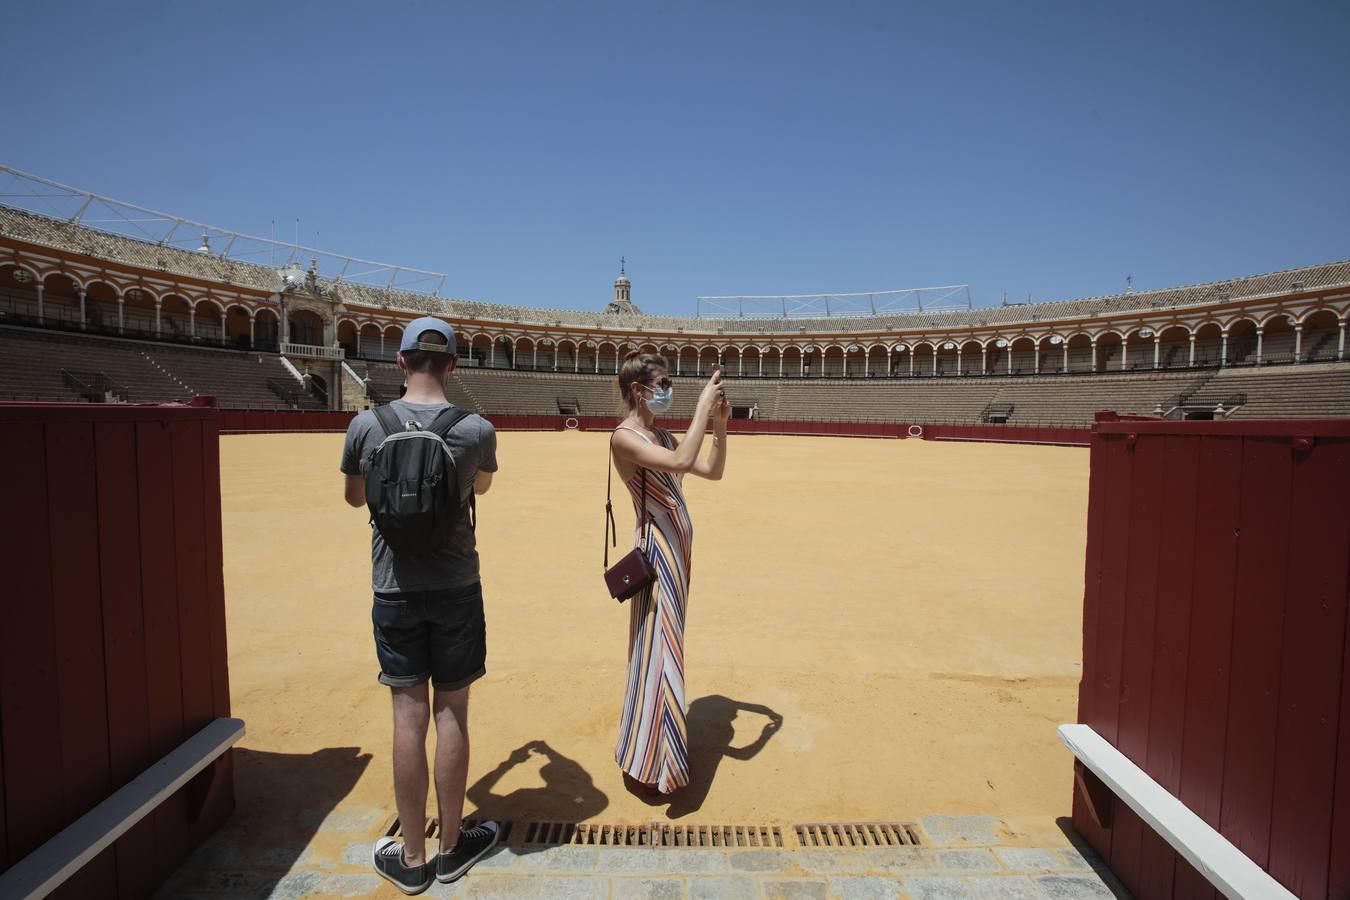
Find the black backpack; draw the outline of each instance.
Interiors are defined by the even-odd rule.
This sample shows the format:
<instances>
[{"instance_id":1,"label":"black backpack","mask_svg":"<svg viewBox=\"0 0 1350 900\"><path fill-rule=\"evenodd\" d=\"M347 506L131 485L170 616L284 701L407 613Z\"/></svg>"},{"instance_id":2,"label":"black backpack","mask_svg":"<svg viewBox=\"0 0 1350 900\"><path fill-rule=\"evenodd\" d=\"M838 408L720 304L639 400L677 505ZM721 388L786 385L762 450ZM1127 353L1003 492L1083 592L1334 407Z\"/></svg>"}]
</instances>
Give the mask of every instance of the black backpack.
<instances>
[{"instance_id":1,"label":"black backpack","mask_svg":"<svg viewBox=\"0 0 1350 900\"><path fill-rule=\"evenodd\" d=\"M372 523L392 550L402 553L427 554L443 549L459 527L475 528L473 490L468 491L468 500L461 498L457 466L443 436L469 413L452 406L442 412L424 429L412 422L404 424L393 409L386 405L373 410L386 435L370 455L364 475L366 497Z\"/></svg>"}]
</instances>

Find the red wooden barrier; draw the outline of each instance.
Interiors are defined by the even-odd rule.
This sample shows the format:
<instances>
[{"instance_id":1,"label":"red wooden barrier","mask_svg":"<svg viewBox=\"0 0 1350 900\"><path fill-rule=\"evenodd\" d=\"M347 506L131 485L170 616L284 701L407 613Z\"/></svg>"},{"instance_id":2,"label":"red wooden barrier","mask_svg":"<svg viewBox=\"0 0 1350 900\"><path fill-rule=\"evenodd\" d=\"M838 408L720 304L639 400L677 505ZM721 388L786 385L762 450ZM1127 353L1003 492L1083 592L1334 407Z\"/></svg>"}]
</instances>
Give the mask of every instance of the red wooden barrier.
<instances>
[{"instance_id":1,"label":"red wooden barrier","mask_svg":"<svg viewBox=\"0 0 1350 900\"><path fill-rule=\"evenodd\" d=\"M0 633L0 866L14 864L215 718L230 713L221 554L217 412L209 408L86 404L0 406L0 463L15 474L0 550L0 564L14 583L0 597L5 626ZM233 810L232 769L228 753L81 869L56 895L144 897Z\"/></svg>"},{"instance_id":2,"label":"red wooden barrier","mask_svg":"<svg viewBox=\"0 0 1350 900\"><path fill-rule=\"evenodd\" d=\"M1078 716L1299 897L1350 897L1350 648L1346 563L1350 550L1350 420L1308 420L1191 422L1098 420L1092 441L1084 617L1083 675ZM1100 828L1075 790L1074 824L1133 893L1143 897L1214 897L1213 889L1122 802L1114 803L1114 822Z\"/></svg>"}]
</instances>

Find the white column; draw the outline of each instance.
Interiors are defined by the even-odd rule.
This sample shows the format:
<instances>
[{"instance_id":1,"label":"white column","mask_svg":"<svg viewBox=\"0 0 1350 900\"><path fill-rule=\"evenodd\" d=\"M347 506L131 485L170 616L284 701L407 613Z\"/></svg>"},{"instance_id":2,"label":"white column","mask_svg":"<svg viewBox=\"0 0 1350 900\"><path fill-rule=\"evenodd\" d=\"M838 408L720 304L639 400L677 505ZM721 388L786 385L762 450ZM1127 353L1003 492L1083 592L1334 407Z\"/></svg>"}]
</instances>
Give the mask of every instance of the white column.
<instances>
[{"instance_id":1,"label":"white column","mask_svg":"<svg viewBox=\"0 0 1350 900\"><path fill-rule=\"evenodd\" d=\"M195 305L190 307L190 337L195 338Z\"/></svg>"},{"instance_id":2,"label":"white column","mask_svg":"<svg viewBox=\"0 0 1350 900\"><path fill-rule=\"evenodd\" d=\"M758 375L762 377L763 375L763 350L758 355Z\"/></svg>"},{"instance_id":3,"label":"white column","mask_svg":"<svg viewBox=\"0 0 1350 900\"><path fill-rule=\"evenodd\" d=\"M737 373L740 377L743 373L743 351L738 354L738 369Z\"/></svg>"},{"instance_id":4,"label":"white column","mask_svg":"<svg viewBox=\"0 0 1350 900\"><path fill-rule=\"evenodd\" d=\"M594 374L599 374L599 352L598 345L595 352L594 363Z\"/></svg>"},{"instance_id":5,"label":"white column","mask_svg":"<svg viewBox=\"0 0 1350 900\"><path fill-rule=\"evenodd\" d=\"M682 374L682 350L677 352L677 376Z\"/></svg>"},{"instance_id":6,"label":"white column","mask_svg":"<svg viewBox=\"0 0 1350 900\"><path fill-rule=\"evenodd\" d=\"M249 345L251 349L255 342L255 314L250 311L249 318ZM358 351L358 356L360 352L360 333L359 329L357 333Z\"/></svg>"},{"instance_id":7,"label":"white column","mask_svg":"<svg viewBox=\"0 0 1350 900\"><path fill-rule=\"evenodd\" d=\"M843 351L843 368L842 373L844 377L847 377L848 372L847 363L848 363L847 350Z\"/></svg>"},{"instance_id":8,"label":"white column","mask_svg":"<svg viewBox=\"0 0 1350 900\"><path fill-rule=\"evenodd\" d=\"M1338 321L1338 336L1337 361L1344 360L1346 322L1343 318Z\"/></svg>"},{"instance_id":9,"label":"white column","mask_svg":"<svg viewBox=\"0 0 1350 900\"><path fill-rule=\"evenodd\" d=\"M222 311L220 315L221 323L221 338L220 340L222 345L226 345L227 341L227 321L226 312Z\"/></svg>"},{"instance_id":10,"label":"white column","mask_svg":"<svg viewBox=\"0 0 1350 900\"><path fill-rule=\"evenodd\" d=\"M987 345L981 345L981 374L982 376L987 374Z\"/></svg>"},{"instance_id":11,"label":"white column","mask_svg":"<svg viewBox=\"0 0 1350 900\"><path fill-rule=\"evenodd\" d=\"M1153 369L1157 370L1160 366L1160 348L1161 334L1155 334L1154 339L1154 350Z\"/></svg>"},{"instance_id":12,"label":"white column","mask_svg":"<svg viewBox=\"0 0 1350 900\"><path fill-rule=\"evenodd\" d=\"M1195 363L1196 335L1192 334L1189 337L1189 350L1188 367L1194 367Z\"/></svg>"},{"instance_id":13,"label":"white column","mask_svg":"<svg viewBox=\"0 0 1350 900\"><path fill-rule=\"evenodd\" d=\"M86 326L86 289L80 288L78 291L80 319L80 326L83 330Z\"/></svg>"},{"instance_id":14,"label":"white column","mask_svg":"<svg viewBox=\"0 0 1350 900\"><path fill-rule=\"evenodd\" d=\"M579 357L580 345L574 345L574 373L579 373Z\"/></svg>"},{"instance_id":15,"label":"white column","mask_svg":"<svg viewBox=\"0 0 1350 900\"><path fill-rule=\"evenodd\" d=\"M909 350L909 374L912 378L914 376L915 360L914 351L912 347Z\"/></svg>"},{"instance_id":16,"label":"white column","mask_svg":"<svg viewBox=\"0 0 1350 900\"><path fill-rule=\"evenodd\" d=\"M42 282L38 282L36 286L37 304L37 317L39 322L44 322L44 293L45 289Z\"/></svg>"},{"instance_id":17,"label":"white column","mask_svg":"<svg viewBox=\"0 0 1350 900\"><path fill-rule=\"evenodd\" d=\"M1094 375L1097 370L1097 343L1096 339L1091 339L1091 370Z\"/></svg>"},{"instance_id":18,"label":"white column","mask_svg":"<svg viewBox=\"0 0 1350 900\"><path fill-rule=\"evenodd\" d=\"M804 351L799 354L799 377L804 377L805 365L805 353Z\"/></svg>"},{"instance_id":19,"label":"white column","mask_svg":"<svg viewBox=\"0 0 1350 900\"><path fill-rule=\"evenodd\" d=\"M161 335L161 320L162 300L157 298L155 301L155 333L157 337Z\"/></svg>"},{"instance_id":20,"label":"white column","mask_svg":"<svg viewBox=\"0 0 1350 900\"><path fill-rule=\"evenodd\" d=\"M1039 340L1034 347L1034 351L1033 374L1039 374L1040 352Z\"/></svg>"},{"instance_id":21,"label":"white column","mask_svg":"<svg viewBox=\"0 0 1350 900\"><path fill-rule=\"evenodd\" d=\"M963 374L962 369L962 364L963 348L958 344L957 351L957 375L959 376Z\"/></svg>"},{"instance_id":22,"label":"white column","mask_svg":"<svg viewBox=\"0 0 1350 900\"><path fill-rule=\"evenodd\" d=\"M1261 366L1263 359L1263 328L1259 327L1256 330L1257 343L1256 346L1256 365Z\"/></svg>"},{"instance_id":23,"label":"white column","mask_svg":"<svg viewBox=\"0 0 1350 900\"><path fill-rule=\"evenodd\" d=\"M537 369L538 347L538 342L533 343L532 360L532 369Z\"/></svg>"},{"instance_id":24,"label":"white column","mask_svg":"<svg viewBox=\"0 0 1350 900\"><path fill-rule=\"evenodd\" d=\"M1069 353L1068 342L1066 339L1062 346L1063 367L1063 372L1067 374L1069 370Z\"/></svg>"},{"instance_id":25,"label":"white column","mask_svg":"<svg viewBox=\"0 0 1350 900\"><path fill-rule=\"evenodd\" d=\"M1128 337L1122 337L1121 342L1121 356L1120 371L1127 371L1128 351Z\"/></svg>"},{"instance_id":26,"label":"white column","mask_svg":"<svg viewBox=\"0 0 1350 900\"><path fill-rule=\"evenodd\" d=\"M892 348L888 347L886 348L887 358L887 362L886 373L887 377L893 377Z\"/></svg>"},{"instance_id":27,"label":"white column","mask_svg":"<svg viewBox=\"0 0 1350 900\"><path fill-rule=\"evenodd\" d=\"M1220 368L1223 368L1227 366L1227 354L1228 334L1225 329L1221 334L1221 343Z\"/></svg>"},{"instance_id":28,"label":"white column","mask_svg":"<svg viewBox=\"0 0 1350 900\"><path fill-rule=\"evenodd\" d=\"M1301 363L1303 326L1301 323L1295 325L1295 340L1294 363L1297 364Z\"/></svg>"},{"instance_id":29,"label":"white column","mask_svg":"<svg viewBox=\"0 0 1350 900\"><path fill-rule=\"evenodd\" d=\"M356 354L359 358L361 354L362 348L362 329L358 327L356 331ZM252 339L252 333L253 321L252 316L250 316L250 339Z\"/></svg>"},{"instance_id":30,"label":"white column","mask_svg":"<svg viewBox=\"0 0 1350 900\"><path fill-rule=\"evenodd\" d=\"M380 349L379 351L382 359L384 357L385 347L384 349L385 339L385 334L384 330L380 330Z\"/></svg>"},{"instance_id":31,"label":"white column","mask_svg":"<svg viewBox=\"0 0 1350 900\"><path fill-rule=\"evenodd\" d=\"M125 301L123 297L119 296L118 299L118 333L121 334L124 332L124 325L125 317L124 313Z\"/></svg>"},{"instance_id":32,"label":"white column","mask_svg":"<svg viewBox=\"0 0 1350 900\"><path fill-rule=\"evenodd\" d=\"M1013 372L1013 367L1014 345L1010 342L1007 348L1007 374L1011 375Z\"/></svg>"},{"instance_id":33,"label":"white column","mask_svg":"<svg viewBox=\"0 0 1350 900\"><path fill-rule=\"evenodd\" d=\"M938 347L934 346L933 349L933 358L932 375L935 377L938 373Z\"/></svg>"}]
</instances>

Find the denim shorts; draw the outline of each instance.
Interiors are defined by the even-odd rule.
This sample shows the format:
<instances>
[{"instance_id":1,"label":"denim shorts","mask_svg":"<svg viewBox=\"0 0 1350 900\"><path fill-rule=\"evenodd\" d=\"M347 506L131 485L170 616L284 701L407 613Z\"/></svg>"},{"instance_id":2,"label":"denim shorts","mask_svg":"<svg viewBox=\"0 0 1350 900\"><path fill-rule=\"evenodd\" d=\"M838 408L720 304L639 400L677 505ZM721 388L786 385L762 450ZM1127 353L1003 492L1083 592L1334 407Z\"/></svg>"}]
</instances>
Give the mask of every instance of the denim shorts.
<instances>
[{"instance_id":1,"label":"denim shorts","mask_svg":"<svg viewBox=\"0 0 1350 900\"><path fill-rule=\"evenodd\" d=\"M374 594L372 615L377 656L380 664L379 682L392 687L412 687L430 680L437 690L457 690L465 687L485 674L486 636L481 582L466 587L444 590Z\"/></svg>"}]
</instances>

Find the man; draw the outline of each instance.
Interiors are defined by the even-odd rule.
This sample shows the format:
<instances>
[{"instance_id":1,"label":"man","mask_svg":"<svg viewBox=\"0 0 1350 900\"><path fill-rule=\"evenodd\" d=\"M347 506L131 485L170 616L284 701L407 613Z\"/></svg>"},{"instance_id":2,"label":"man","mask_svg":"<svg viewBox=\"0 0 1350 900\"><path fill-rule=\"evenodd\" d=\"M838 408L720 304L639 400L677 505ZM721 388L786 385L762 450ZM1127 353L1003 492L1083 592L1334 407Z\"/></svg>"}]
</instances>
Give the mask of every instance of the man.
<instances>
[{"instance_id":1,"label":"man","mask_svg":"<svg viewBox=\"0 0 1350 900\"><path fill-rule=\"evenodd\" d=\"M394 721L393 764L396 807L403 829L403 844L387 837L376 844L372 859L377 872L408 894L420 893L435 880L456 881L497 842L498 826L491 821L460 831L469 756L467 713L470 684L485 673L486 639L478 557L468 507L443 544L421 551L391 549L372 516L373 623L380 682L391 687ZM359 413L348 429L341 466L347 503L356 508L367 504L365 474L374 463L372 454L388 436L391 422L398 431L427 430L442 413L441 427L456 417L445 397L446 383L457 362L455 334L447 323L426 316L407 325L397 358L407 380L404 397L390 403L383 424L375 409ZM443 432L459 481L456 503L487 493L497 468L495 431L485 419L470 413L448 425ZM432 716L436 724L435 781L440 827L439 850L433 860L427 860L423 825L428 791L426 736ZM379 454L387 466L394 443L401 449L419 441L388 442ZM418 458L440 464L445 453L435 441L433 451ZM391 529L391 541L401 543Z\"/></svg>"}]
</instances>

